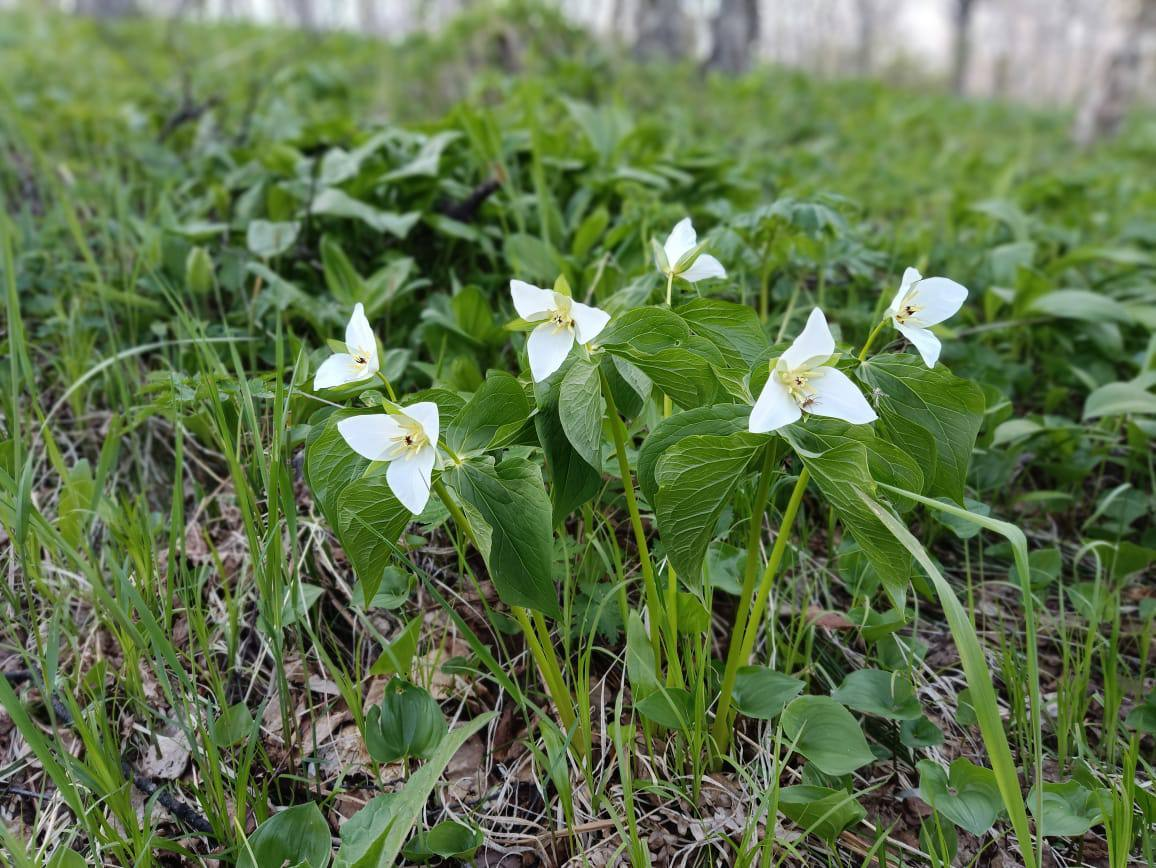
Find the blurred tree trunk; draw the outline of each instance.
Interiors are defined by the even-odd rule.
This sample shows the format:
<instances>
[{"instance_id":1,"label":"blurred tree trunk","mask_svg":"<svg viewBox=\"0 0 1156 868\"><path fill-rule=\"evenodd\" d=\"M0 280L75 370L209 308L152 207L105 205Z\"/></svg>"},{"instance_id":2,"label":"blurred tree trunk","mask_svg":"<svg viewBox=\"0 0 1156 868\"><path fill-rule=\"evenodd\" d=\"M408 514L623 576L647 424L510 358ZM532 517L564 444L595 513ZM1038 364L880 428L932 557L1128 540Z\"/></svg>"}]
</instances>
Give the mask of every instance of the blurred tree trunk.
<instances>
[{"instance_id":1,"label":"blurred tree trunk","mask_svg":"<svg viewBox=\"0 0 1156 868\"><path fill-rule=\"evenodd\" d=\"M1102 73L1089 91L1079 110L1072 132L1074 141L1085 146L1098 139L1115 135L1129 110L1143 89L1143 57L1145 41L1156 38L1156 0L1136 0L1135 13L1117 45L1108 58Z\"/></svg>"},{"instance_id":2,"label":"blurred tree trunk","mask_svg":"<svg viewBox=\"0 0 1156 868\"><path fill-rule=\"evenodd\" d=\"M971 48L971 20L977 0L955 0L952 66L952 87L955 93L964 94L970 62Z\"/></svg>"},{"instance_id":3,"label":"blurred tree trunk","mask_svg":"<svg viewBox=\"0 0 1156 868\"><path fill-rule=\"evenodd\" d=\"M82 14L100 18L109 18L136 14L140 11L137 6L136 0L78 0L76 7L77 11Z\"/></svg>"},{"instance_id":4,"label":"blurred tree trunk","mask_svg":"<svg viewBox=\"0 0 1156 868\"><path fill-rule=\"evenodd\" d=\"M758 41L760 31L759 0L722 0L720 9L712 21L712 50L706 64L707 68L733 74L739 74L749 69L754 46Z\"/></svg>"},{"instance_id":5,"label":"blurred tree trunk","mask_svg":"<svg viewBox=\"0 0 1156 868\"><path fill-rule=\"evenodd\" d=\"M638 36L634 49L637 56L643 59L661 57L673 59L685 56L690 48L690 38L682 6L682 0L640 0L638 7Z\"/></svg>"},{"instance_id":6,"label":"blurred tree trunk","mask_svg":"<svg viewBox=\"0 0 1156 868\"><path fill-rule=\"evenodd\" d=\"M864 76L870 73L873 67L874 56L874 47L877 21L874 0L857 0L857 46L855 60L856 72L860 75Z\"/></svg>"}]
</instances>

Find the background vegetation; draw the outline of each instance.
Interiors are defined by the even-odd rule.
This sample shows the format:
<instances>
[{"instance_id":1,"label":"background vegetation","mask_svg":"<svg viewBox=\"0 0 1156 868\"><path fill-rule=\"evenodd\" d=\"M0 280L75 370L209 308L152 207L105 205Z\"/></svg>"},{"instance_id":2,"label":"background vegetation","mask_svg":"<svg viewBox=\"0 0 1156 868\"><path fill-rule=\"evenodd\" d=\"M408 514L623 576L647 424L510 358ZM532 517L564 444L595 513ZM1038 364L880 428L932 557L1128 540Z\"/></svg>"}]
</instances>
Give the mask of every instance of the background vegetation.
<instances>
[{"instance_id":1,"label":"background vegetation","mask_svg":"<svg viewBox=\"0 0 1156 868\"><path fill-rule=\"evenodd\" d=\"M890 610L865 559L815 490L805 497L757 658L852 709L876 759L852 774L827 774L790 753L778 713L740 717L731 761L708 764L701 727L685 733L633 708L625 599L638 600L638 563L615 463L608 461L593 501L556 528L554 578L564 607L552 634L594 744L588 762L574 755L482 563L436 509L406 530L408 558L392 560L370 601L302 464L321 400L307 386L355 300L364 300L398 391L476 392L489 369L520 371L506 286L513 275L547 286L562 272L580 295L616 313L663 297L648 243L689 214L730 275L701 291L763 310L768 344L794 336L814 303L836 312L845 344L860 346L909 264L966 283L972 297L948 328L943 361L982 387L986 407L967 478L967 509L1015 523L1027 535L1037 637L1030 635L1009 541L950 514L919 508L904 515L962 601L999 689L1001 716L1026 789L1037 770L1050 783L1045 858L1062 865L1152 864L1154 847L1152 643L1156 546L1156 299L1156 121L1136 114L1116 139L1082 151L1069 144L1067 115L771 71L719 78L676 63L635 65L537 6L514 6L507 17L477 16L392 48L350 36L6 13L0 20L0 279L5 296L0 503L5 577L0 612L0 766L5 864L324 864L360 830L343 822L378 795L391 792L407 859L468 853L480 864L1022 864L1003 805L980 769L990 763L939 600L919 575L905 609ZM364 732L397 671L433 695L456 735L423 763L383 761ZM701 634L703 666L724 657L756 483L752 473L712 532L705 571L716 605ZM895 672L889 705L847 698L863 671ZM631 413L631 457L659 418L655 405ZM1032 651L1038 656L1042 735L1031 725ZM766 526L778 528L791 486L775 483Z\"/></svg>"}]
</instances>

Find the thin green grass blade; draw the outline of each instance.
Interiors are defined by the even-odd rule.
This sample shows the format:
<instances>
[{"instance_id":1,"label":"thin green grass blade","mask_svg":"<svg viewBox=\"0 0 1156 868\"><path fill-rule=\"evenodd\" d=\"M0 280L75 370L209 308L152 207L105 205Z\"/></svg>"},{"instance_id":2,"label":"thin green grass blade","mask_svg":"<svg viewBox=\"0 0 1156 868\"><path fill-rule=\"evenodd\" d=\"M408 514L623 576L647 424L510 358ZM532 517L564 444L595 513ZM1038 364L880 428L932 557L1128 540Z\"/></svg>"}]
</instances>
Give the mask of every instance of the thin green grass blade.
<instances>
[{"instance_id":1,"label":"thin green grass blade","mask_svg":"<svg viewBox=\"0 0 1156 868\"><path fill-rule=\"evenodd\" d=\"M1025 868L1038 868L1026 808L1015 764L998 711L996 692L975 629L954 592L920 543L894 515L863 491L855 489L862 500L923 568L935 589L957 648L971 694L982 737L1019 845Z\"/></svg>"},{"instance_id":2,"label":"thin green grass blade","mask_svg":"<svg viewBox=\"0 0 1156 868\"><path fill-rule=\"evenodd\" d=\"M1036 821L1037 859L1042 865L1043 857L1042 845L1044 840L1043 817L1043 762L1042 701L1040 693L1040 673L1038 655L1038 635L1034 600L1031 589L1029 553L1026 535L1014 524L967 510L952 503L928 498L922 495L880 483L881 487L901 496L908 497L932 509L950 514L1005 537L1011 547L1022 594L1025 626L1025 653L1027 666L1033 749L1033 773L1035 788L1039 800L1035 813Z\"/></svg>"}]
</instances>

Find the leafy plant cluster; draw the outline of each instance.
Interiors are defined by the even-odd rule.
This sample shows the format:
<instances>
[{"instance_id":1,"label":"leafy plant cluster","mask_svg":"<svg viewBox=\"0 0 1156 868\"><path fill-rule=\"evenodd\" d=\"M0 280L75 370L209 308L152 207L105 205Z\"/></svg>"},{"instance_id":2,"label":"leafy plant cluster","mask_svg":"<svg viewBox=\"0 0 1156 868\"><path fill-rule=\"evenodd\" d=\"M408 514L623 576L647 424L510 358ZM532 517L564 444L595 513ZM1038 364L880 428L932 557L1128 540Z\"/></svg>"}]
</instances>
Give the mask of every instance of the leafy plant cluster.
<instances>
[{"instance_id":1,"label":"leafy plant cluster","mask_svg":"<svg viewBox=\"0 0 1156 868\"><path fill-rule=\"evenodd\" d=\"M1098 827L1116 865L1135 852L1152 859L1153 796L1135 783L1155 728L1148 661L1153 620L1156 340L1156 191L1142 180L1156 137L1142 119L1119 142L1079 155L1060 140L1063 119L1009 107L959 104L858 82L822 84L768 71L738 81L625 63L534 6L398 48L382 65L405 82L383 99L409 122L385 120L363 80L381 49L344 37L310 46L292 35L207 29L179 36L179 54L205 44L243 47L257 70L237 81L235 58L193 69L179 97L125 81L98 95L87 75L56 82L44 69L45 40L65 34L79 45L153 38L143 24L108 30L31 18L31 39L2 49L5 105L0 182L8 207L0 235L8 317L1 517L29 595L60 594L41 561L82 576L128 660L151 655L167 691L188 696L188 735L207 752L260 749L258 727L211 664L185 664L166 646L164 599L179 574L185 612L205 611L200 585L226 565L215 551L197 577L156 563L187 558L185 484L203 493L203 464L230 479L245 535L253 604L227 603L233 619L250 617L275 661L267 699L291 717L284 655L298 647L345 676L340 686L374 770L402 763L405 783L377 795L340 827L337 850L318 802L305 798L270 816L268 788L238 787L261 821L254 831L233 825L223 784L199 796L217 836L238 864L376 865L474 857L486 840L479 823L422 817L442 772L467 739L496 725L497 712L474 709L452 727L414 661L435 643L414 601L432 601L470 646L454 666L519 706L540 778L573 826L577 780L608 807L627 859L648 863L636 800L671 786L695 804L710 773L750 778L769 763L751 826L726 852L744 865L773 852L777 815L832 847L870 814L866 779L905 769L929 809L917 842L931 864L955 864L962 836L1008 836L1024 865L1044 865L1046 840L1069 848ZM94 774L37 733L7 679L0 699L76 815L102 788L119 793L119 761ZM908 265L968 285L968 302L936 327L943 355L903 328ZM156 452L170 491L130 501L114 470ZM995 595L974 562L995 564L1017 635L985 637L981 602ZM352 588L331 587L295 540L316 519ZM823 412L806 378L846 379L872 415ZM111 416L104 441L72 450L61 426L97 408ZM832 331L831 347L806 365L782 365L816 316ZM751 412L777 383L799 407L788 424L760 425ZM963 670L946 708L921 688L930 667ZM338 599L369 637L368 649L344 643L332 609ZM816 627L805 608L811 595L840 617L843 641ZM591 705L592 685L607 673L622 687L613 711ZM954 730L979 732L980 753L948 759ZM671 254L670 230L688 216L705 232ZM46 463L59 482L46 510L31 493ZM173 79L171 56L134 52L159 81ZM571 335L542 368L534 334ZM434 577L429 551L448 541L450 579ZM663 757L671 779L645 782L642 758ZM75 690L34 659L45 694ZM366 704L360 678L390 678L381 700ZM944 626L933 665L926 611ZM11 595L10 624L36 610ZM149 852L148 842L117 842L114 853ZM480 600L482 622L454 599ZM1039 656L1062 654L1059 679ZM235 717L237 741L216 737Z\"/></svg>"}]
</instances>

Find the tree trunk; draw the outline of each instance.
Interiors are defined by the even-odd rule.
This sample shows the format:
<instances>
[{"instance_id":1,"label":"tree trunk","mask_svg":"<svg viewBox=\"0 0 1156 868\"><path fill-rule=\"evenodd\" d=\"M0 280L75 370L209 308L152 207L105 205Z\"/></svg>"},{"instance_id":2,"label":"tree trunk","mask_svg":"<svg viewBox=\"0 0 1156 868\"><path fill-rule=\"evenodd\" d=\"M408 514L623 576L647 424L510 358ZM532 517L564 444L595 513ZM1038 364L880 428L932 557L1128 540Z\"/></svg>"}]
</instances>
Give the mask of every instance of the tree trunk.
<instances>
[{"instance_id":1,"label":"tree trunk","mask_svg":"<svg viewBox=\"0 0 1156 868\"><path fill-rule=\"evenodd\" d=\"M955 93L964 94L970 62L971 46L971 20L976 0L955 0L955 9L952 66L952 87Z\"/></svg>"},{"instance_id":2,"label":"tree trunk","mask_svg":"<svg viewBox=\"0 0 1156 868\"><path fill-rule=\"evenodd\" d=\"M135 15L140 11L137 7L136 0L81 0L77 4L77 11L83 14L98 18L108 18Z\"/></svg>"},{"instance_id":3,"label":"tree trunk","mask_svg":"<svg viewBox=\"0 0 1156 868\"><path fill-rule=\"evenodd\" d=\"M760 29L758 0L722 0L721 6L711 25L713 43L711 53L706 63L708 69L734 74L741 74L750 68L753 50L758 41Z\"/></svg>"},{"instance_id":4,"label":"tree trunk","mask_svg":"<svg viewBox=\"0 0 1156 868\"><path fill-rule=\"evenodd\" d=\"M1156 34L1156 0L1137 0L1136 12L1130 25L1109 57L1097 82L1091 87L1077 115L1072 134L1078 144L1087 145L1098 139L1112 136L1117 132L1132 105L1142 90L1143 54L1145 38Z\"/></svg>"},{"instance_id":5,"label":"tree trunk","mask_svg":"<svg viewBox=\"0 0 1156 868\"><path fill-rule=\"evenodd\" d=\"M690 48L690 36L683 13L681 0L640 0L638 11L638 37L634 49L636 56L645 59L661 57L672 59L684 57Z\"/></svg>"},{"instance_id":6,"label":"tree trunk","mask_svg":"<svg viewBox=\"0 0 1156 868\"><path fill-rule=\"evenodd\" d=\"M856 73L861 76L865 76L872 72L876 25L876 11L873 0L857 0L857 43L855 61Z\"/></svg>"}]
</instances>

